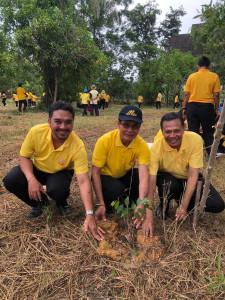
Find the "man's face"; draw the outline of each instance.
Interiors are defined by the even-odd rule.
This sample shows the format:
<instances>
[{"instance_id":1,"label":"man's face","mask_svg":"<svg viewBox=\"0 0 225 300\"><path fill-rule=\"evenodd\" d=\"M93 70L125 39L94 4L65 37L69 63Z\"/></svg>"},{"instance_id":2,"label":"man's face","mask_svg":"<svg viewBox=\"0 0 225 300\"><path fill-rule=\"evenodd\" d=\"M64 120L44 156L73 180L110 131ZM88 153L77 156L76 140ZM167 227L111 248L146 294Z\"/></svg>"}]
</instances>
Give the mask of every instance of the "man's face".
<instances>
[{"instance_id":1,"label":"man's face","mask_svg":"<svg viewBox=\"0 0 225 300\"><path fill-rule=\"evenodd\" d=\"M118 125L120 132L120 137L123 144L127 147L138 134L141 126L141 123L136 122L132 121L119 121L118 119Z\"/></svg>"},{"instance_id":2,"label":"man's face","mask_svg":"<svg viewBox=\"0 0 225 300\"><path fill-rule=\"evenodd\" d=\"M184 128L182 125L180 120L178 119L174 119L176 120L168 121L164 121L163 124L162 132L164 137L166 141L170 146L172 148L179 150L182 142L182 138L184 133Z\"/></svg>"},{"instance_id":3,"label":"man's face","mask_svg":"<svg viewBox=\"0 0 225 300\"><path fill-rule=\"evenodd\" d=\"M68 111L62 110L55 110L52 115L51 119L48 119L48 124L52 131L52 135L53 141L63 142L66 140L73 129L73 125L74 121L72 114Z\"/></svg>"}]
</instances>

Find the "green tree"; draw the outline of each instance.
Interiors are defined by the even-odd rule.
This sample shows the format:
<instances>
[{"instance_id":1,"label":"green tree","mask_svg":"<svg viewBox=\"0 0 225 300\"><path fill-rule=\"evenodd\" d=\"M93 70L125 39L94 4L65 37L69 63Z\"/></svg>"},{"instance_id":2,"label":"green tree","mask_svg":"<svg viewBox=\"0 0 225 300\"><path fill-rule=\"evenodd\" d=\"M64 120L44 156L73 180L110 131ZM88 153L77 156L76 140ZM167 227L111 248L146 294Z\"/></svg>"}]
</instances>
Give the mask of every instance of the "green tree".
<instances>
[{"instance_id":1,"label":"green tree","mask_svg":"<svg viewBox=\"0 0 225 300\"><path fill-rule=\"evenodd\" d=\"M68 72L72 76L78 73L83 68L90 68L102 55L99 49L95 46L94 42L89 33L84 27L79 27L79 21L75 17L75 7L76 1L71 0L63 1L53 1L43 0L39 1L33 0L26 0L16 1L6 0L1 4L2 12L1 16L4 22L4 27L7 32L11 34L12 38L12 42L15 42L15 48L33 64L37 64L44 83L44 89L47 94L48 103L54 101L64 93L65 87L69 83L62 80L68 78ZM101 68L100 63L97 68ZM75 75L74 81L77 79Z\"/></svg>"}]
</instances>

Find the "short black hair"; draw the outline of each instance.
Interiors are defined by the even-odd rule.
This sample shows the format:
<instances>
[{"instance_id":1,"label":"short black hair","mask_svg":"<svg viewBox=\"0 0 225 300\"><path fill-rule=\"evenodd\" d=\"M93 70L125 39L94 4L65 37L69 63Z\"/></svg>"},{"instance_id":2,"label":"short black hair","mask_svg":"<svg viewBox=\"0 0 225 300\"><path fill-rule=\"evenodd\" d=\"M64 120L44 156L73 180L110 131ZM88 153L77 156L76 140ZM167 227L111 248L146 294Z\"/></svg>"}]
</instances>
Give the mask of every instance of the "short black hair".
<instances>
[{"instance_id":1,"label":"short black hair","mask_svg":"<svg viewBox=\"0 0 225 300\"><path fill-rule=\"evenodd\" d=\"M182 122L181 123L182 127L184 127L184 121L180 113L171 112L166 114L162 117L162 118L160 122L161 131L163 128L163 122L168 121L170 121L178 119Z\"/></svg>"},{"instance_id":2,"label":"short black hair","mask_svg":"<svg viewBox=\"0 0 225 300\"><path fill-rule=\"evenodd\" d=\"M58 100L60 101L54 101L49 110L49 117L51 120L54 111L59 110L69 111L72 114L73 120L75 116L75 112L74 109L70 103L64 101Z\"/></svg>"},{"instance_id":3,"label":"short black hair","mask_svg":"<svg viewBox=\"0 0 225 300\"><path fill-rule=\"evenodd\" d=\"M18 86L21 87L22 87L22 83L18 83Z\"/></svg>"},{"instance_id":4,"label":"short black hair","mask_svg":"<svg viewBox=\"0 0 225 300\"><path fill-rule=\"evenodd\" d=\"M210 66L210 62L209 58L208 58L205 56L204 56L200 58L198 62L198 66L201 67L209 67Z\"/></svg>"}]
</instances>

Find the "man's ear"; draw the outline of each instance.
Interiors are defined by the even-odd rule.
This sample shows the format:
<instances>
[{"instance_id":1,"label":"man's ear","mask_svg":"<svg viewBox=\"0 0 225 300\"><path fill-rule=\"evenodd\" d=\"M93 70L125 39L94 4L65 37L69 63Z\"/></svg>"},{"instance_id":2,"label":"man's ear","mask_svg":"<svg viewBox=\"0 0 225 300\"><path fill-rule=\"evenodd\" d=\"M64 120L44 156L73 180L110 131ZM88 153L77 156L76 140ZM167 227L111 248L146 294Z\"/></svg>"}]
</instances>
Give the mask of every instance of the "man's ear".
<instances>
[{"instance_id":1,"label":"man's ear","mask_svg":"<svg viewBox=\"0 0 225 300\"><path fill-rule=\"evenodd\" d=\"M48 124L50 128L50 118L48 118Z\"/></svg>"}]
</instances>

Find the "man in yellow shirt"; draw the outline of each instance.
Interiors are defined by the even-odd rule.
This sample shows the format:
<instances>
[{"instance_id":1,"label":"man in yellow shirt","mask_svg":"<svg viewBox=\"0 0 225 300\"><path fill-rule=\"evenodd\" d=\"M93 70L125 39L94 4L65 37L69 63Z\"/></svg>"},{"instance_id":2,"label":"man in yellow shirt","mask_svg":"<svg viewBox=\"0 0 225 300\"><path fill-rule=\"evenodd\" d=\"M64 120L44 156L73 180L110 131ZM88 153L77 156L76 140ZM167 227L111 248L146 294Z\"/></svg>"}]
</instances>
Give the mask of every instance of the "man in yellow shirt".
<instances>
[{"instance_id":1,"label":"man in yellow shirt","mask_svg":"<svg viewBox=\"0 0 225 300\"><path fill-rule=\"evenodd\" d=\"M70 193L70 184L75 170L82 200L86 210L85 231L90 230L95 237L100 241L103 237L103 233L97 226L94 218L91 185L88 173L88 165L87 154L83 143L73 131L74 117L74 109L70 104L62 101L57 101L52 104L49 111L49 115L48 124L42 124L32 127L28 133L21 147L19 159L19 166L14 167L5 177L3 181L7 190L14 194L20 199L33 208L28 215L29 218L34 218L41 215L44 207L48 204L48 196L55 201L59 214L64 215L70 214L70 208L66 200ZM46 185L46 191L44 190L43 185Z\"/></svg>"},{"instance_id":2,"label":"man in yellow shirt","mask_svg":"<svg viewBox=\"0 0 225 300\"><path fill-rule=\"evenodd\" d=\"M19 110L21 113L22 109L22 104L23 106L23 111L26 111L27 106L26 95L25 89L23 88L21 83L18 84L17 93L19 105Z\"/></svg>"},{"instance_id":3,"label":"man in yellow shirt","mask_svg":"<svg viewBox=\"0 0 225 300\"><path fill-rule=\"evenodd\" d=\"M92 179L93 185L98 202L98 208L96 212L96 217L98 220L101 216L105 221L106 219L105 213L110 213L112 209L111 202L119 197L121 201L124 196L128 195L131 201L136 202L138 197L142 199L147 197L148 189L148 171L150 151L147 143L137 134L139 133L142 121L142 113L140 109L132 105L130 105L125 107L120 111L117 123L118 125L118 129L108 133L99 138L95 146L92 161ZM147 218L149 220L151 235L153 234L153 214L151 210L148 210ZM138 168L134 168L138 162Z\"/></svg>"},{"instance_id":4,"label":"man in yellow shirt","mask_svg":"<svg viewBox=\"0 0 225 300\"><path fill-rule=\"evenodd\" d=\"M162 96L161 91L159 91L157 96L156 103L156 109L160 109L161 107Z\"/></svg>"},{"instance_id":5,"label":"man in yellow shirt","mask_svg":"<svg viewBox=\"0 0 225 300\"><path fill-rule=\"evenodd\" d=\"M187 118L189 130L200 134L200 125L201 125L203 134L202 135L205 145L207 153L210 154L211 146L213 142L213 138L215 121L219 114L219 93L221 90L220 83L218 75L209 71L210 65L210 61L207 57L203 56L199 61L197 66L198 72L194 73L189 76L184 89L185 93L183 105L183 115Z\"/></svg>"},{"instance_id":6,"label":"man in yellow shirt","mask_svg":"<svg viewBox=\"0 0 225 300\"><path fill-rule=\"evenodd\" d=\"M138 105L140 109L143 102L143 97L144 96L140 95L138 97Z\"/></svg>"},{"instance_id":7,"label":"man in yellow shirt","mask_svg":"<svg viewBox=\"0 0 225 300\"><path fill-rule=\"evenodd\" d=\"M109 94L106 94L105 103L105 108L108 108L109 104L110 96Z\"/></svg>"},{"instance_id":8,"label":"man in yellow shirt","mask_svg":"<svg viewBox=\"0 0 225 300\"><path fill-rule=\"evenodd\" d=\"M175 199L180 206L176 209L176 219L177 221L185 219L188 212L194 208L195 192L197 181L201 180L204 184L204 180L199 172L200 169L203 165L203 142L201 137L196 133L184 130L184 122L182 117L178 113L172 112L163 116L160 123L163 136L154 142L150 150L150 173L148 198L153 200L155 190L157 184L160 203L156 211L156 215L162 218L166 217L168 215L169 203L171 199ZM222 198L212 185L210 185L210 192L206 202L206 212L218 213L224 210L224 202ZM163 201L166 195L167 204L165 208ZM201 193L202 195L203 187Z\"/></svg>"},{"instance_id":9,"label":"man in yellow shirt","mask_svg":"<svg viewBox=\"0 0 225 300\"><path fill-rule=\"evenodd\" d=\"M90 100L90 94L89 94L87 89L84 89L84 94L83 92L80 96L83 109L82 116L87 116L87 110L88 104Z\"/></svg>"}]
</instances>

